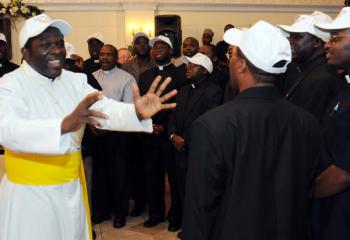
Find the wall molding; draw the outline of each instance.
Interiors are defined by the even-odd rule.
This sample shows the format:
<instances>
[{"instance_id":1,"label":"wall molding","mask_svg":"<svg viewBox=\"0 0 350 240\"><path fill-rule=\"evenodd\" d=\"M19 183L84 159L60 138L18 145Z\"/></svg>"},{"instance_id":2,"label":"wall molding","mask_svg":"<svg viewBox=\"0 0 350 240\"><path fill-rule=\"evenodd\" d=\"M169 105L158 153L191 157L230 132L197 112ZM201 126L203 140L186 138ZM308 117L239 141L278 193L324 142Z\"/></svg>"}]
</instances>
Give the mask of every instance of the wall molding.
<instances>
[{"instance_id":1,"label":"wall molding","mask_svg":"<svg viewBox=\"0 0 350 240\"><path fill-rule=\"evenodd\" d=\"M305 12L309 13L315 10L323 11L329 13L338 13L342 6L343 5L300 4L302 5L290 4L261 4L215 3L206 2L202 3L170 3L149 1L139 2L135 2L131 1L127 2L98 2L100 3L92 2L75 2L63 3L51 1L53 2L41 3L32 3L48 12L53 11L67 12L84 11L116 11L139 10L170 11L191 11L214 12L292 12Z\"/></svg>"}]
</instances>

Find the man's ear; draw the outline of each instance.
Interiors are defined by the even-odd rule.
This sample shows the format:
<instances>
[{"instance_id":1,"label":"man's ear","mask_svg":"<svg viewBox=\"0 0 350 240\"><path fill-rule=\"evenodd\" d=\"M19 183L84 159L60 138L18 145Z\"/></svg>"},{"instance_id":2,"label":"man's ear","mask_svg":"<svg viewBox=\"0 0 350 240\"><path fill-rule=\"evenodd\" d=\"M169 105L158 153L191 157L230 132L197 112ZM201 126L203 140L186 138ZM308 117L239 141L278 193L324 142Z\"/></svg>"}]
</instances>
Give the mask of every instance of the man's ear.
<instances>
[{"instance_id":1,"label":"man's ear","mask_svg":"<svg viewBox=\"0 0 350 240\"><path fill-rule=\"evenodd\" d=\"M22 48L21 51L24 61L25 60L28 62L30 58L30 50L26 48Z\"/></svg>"},{"instance_id":2,"label":"man's ear","mask_svg":"<svg viewBox=\"0 0 350 240\"><path fill-rule=\"evenodd\" d=\"M248 66L246 60L242 58L239 58L237 64L237 71L240 73L244 73L248 68Z\"/></svg>"},{"instance_id":3,"label":"man's ear","mask_svg":"<svg viewBox=\"0 0 350 240\"><path fill-rule=\"evenodd\" d=\"M316 48L323 47L325 43L320 39L315 37L314 42L314 48Z\"/></svg>"}]
</instances>

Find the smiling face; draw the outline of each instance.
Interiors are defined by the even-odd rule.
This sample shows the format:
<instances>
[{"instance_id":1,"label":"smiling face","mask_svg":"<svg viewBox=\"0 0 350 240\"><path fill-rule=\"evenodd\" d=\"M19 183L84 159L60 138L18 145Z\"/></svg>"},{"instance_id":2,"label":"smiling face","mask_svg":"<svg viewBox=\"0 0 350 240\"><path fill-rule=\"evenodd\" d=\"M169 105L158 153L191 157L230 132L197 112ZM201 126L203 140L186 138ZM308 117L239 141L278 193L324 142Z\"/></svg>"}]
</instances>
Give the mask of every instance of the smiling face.
<instances>
[{"instance_id":1,"label":"smiling face","mask_svg":"<svg viewBox=\"0 0 350 240\"><path fill-rule=\"evenodd\" d=\"M30 39L22 50L23 57L26 62L38 72L43 75L49 78L55 78L61 75L62 70L66 56L66 53L63 35L57 28L49 27L39 35L34 37Z\"/></svg>"}]
</instances>

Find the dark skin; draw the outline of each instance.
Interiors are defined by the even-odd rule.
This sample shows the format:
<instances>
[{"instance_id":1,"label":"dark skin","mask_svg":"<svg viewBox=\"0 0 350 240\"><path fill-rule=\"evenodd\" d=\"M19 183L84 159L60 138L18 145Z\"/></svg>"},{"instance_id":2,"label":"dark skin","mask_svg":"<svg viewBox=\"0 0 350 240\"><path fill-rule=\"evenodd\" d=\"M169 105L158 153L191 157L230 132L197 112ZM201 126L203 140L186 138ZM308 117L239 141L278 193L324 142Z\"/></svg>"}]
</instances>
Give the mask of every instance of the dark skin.
<instances>
[{"instance_id":1,"label":"dark skin","mask_svg":"<svg viewBox=\"0 0 350 240\"><path fill-rule=\"evenodd\" d=\"M172 48L166 43L162 41L158 41L154 43L152 50L152 55L157 65L161 66L170 63L172 54ZM158 135L159 135L164 132L164 126L162 125L157 124L153 124L153 133L151 134Z\"/></svg>"},{"instance_id":2,"label":"dark skin","mask_svg":"<svg viewBox=\"0 0 350 240\"><path fill-rule=\"evenodd\" d=\"M150 53L151 49L149 45L149 39L148 39L144 37L139 37L134 41L133 48L135 54L136 54L139 66L145 66L147 65L149 61L151 56Z\"/></svg>"},{"instance_id":3,"label":"dark skin","mask_svg":"<svg viewBox=\"0 0 350 240\"><path fill-rule=\"evenodd\" d=\"M205 78L208 73L208 72L205 68L200 65L192 64L194 63L188 63L186 67L186 78L191 82L200 81ZM175 134L173 134L171 140L174 146L177 150L181 152L185 150L186 144L185 140L179 135Z\"/></svg>"},{"instance_id":4,"label":"dark skin","mask_svg":"<svg viewBox=\"0 0 350 240\"><path fill-rule=\"evenodd\" d=\"M197 52L198 54L199 46L198 40L192 37L188 37L183 41L182 50L183 55L189 57L193 57Z\"/></svg>"},{"instance_id":5,"label":"dark skin","mask_svg":"<svg viewBox=\"0 0 350 240\"><path fill-rule=\"evenodd\" d=\"M22 53L24 60L38 72L43 75L49 78L53 79L60 75L61 75L62 70L66 56L66 52L64 43L63 36L57 28L49 27L42 33L31 40L30 48L22 48Z\"/></svg>"},{"instance_id":6,"label":"dark skin","mask_svg":"<svg viewBox=\"0 0 350 240\"><path fill-rule=\"evenodd\" d=\"M333 164L332 164L317 177L315 183L314 198L320 198L332 196L345 190L350 187L350 172L347 171ZM338 68L343 68L349 75L350 71L350 29L344 29L342 30L338 30L331 32L330 40L326 43L325 48L327 53L326 56L328 64L332 65Z\"/></svg>"},{"instance_id":7,"label":"dark skin","mask_svg":"<svg viewBox=\"0 0 350 240\"><path fill-rule=\"evenodd\" d=\"M112 69L116 66L118 59L118 52L116 48L114 46L107 44L102 47L100 51L99 58L100 65L102 70L107 71L108 71Z\"/></svg>"},{"instance_id":8,"label":"dark skin","mask_svg":"<svg viewBox=\"0 0 350 240\"><path fill-rule=\"evenodd\" d=\"M225 32L230 29L235 27L233 26L235 25L229 24L227 24L226 26L225 24L224 31Z\"/></svg>"},{"instance_id":9,"label":"dark skin","mask_svg":"<svg viewBox=\"0 0 350 240\"><path fill-rule=\"evenodd\" d=\"M198 52L203 54L209 57L211 60L213 64L217 64L216 63L218 60L218 58L215 52L215 46L211 45L202 45L199 49L199 51Z\"/></svg>"},{"instance_id":10,"label":"dark skin","mask_svg":"<svg viewBox=\"0 0 350 240\"><path fill-rule=\"evenodd\" d=\"M316 55L323 51L323 42L318 38L308 33L290 33L289 40L292 50L292 61L300 63L303 63L311 59Z\"/></svg>"},{"instance_id":11,"label":"dark skin","mask_svg":"<svg viewBox=\"0 0 350 240\"><path fill-rule=\"evenodd\" d=\"M162 41L158 41L156 42L155 42L153 47L152 50L152 55L157 65L161 66L170 63L171 58L172 54L172 48L166 43Z\"/></svg>"},{"instance_id":12,"label":"dark skin","mask_svg":"<svg viewBox=\"0 0 350 240\"><path fill-rule=\"evenodd\" d=\"M7 59L7 46L6 42L0 40L0 62L5 62Z\"/></svg>"},{"instance_id":13,"label":"dark skin","mask_svg":"<svg viewBox=\"0 0 350 240\"><path fill-rule=\"evenodd\" d=\"M207 33L203 33L202 37L202 41L203 45L207 45L211 44L212 40L213 40L211 35Z\"/></svg>"},{"instance_id":14,"label":"dark skin","mask_svg":"<svg viewBox=\"0 0 350 240\"><path fill-rule=\"evenodd\" d=\"M99 59L99 54L100 50L104 44L97 39L92 39L88 41L88 45L89 53L92 59L96 60Z\"/></svg>"},{"instance_id":15,"label":"dark skin","mask_svg":"<svg viewBox=\"0 0 350 240\"><path fill-rule=\"evenodd\" d=\"M151 56L150 55L150 49L151 51L149 44L149 39L148 39L144 37L139 37L134 41L133 48L134 52L139 58L143 58Z\"/></svg>"},{"instance_id":16,"label":"dark skin","mask_svg":"<svg viewBox=\"0 0 350 240\"><path fill-rule=\"evenodd\" d=\"M342 29L344 30L339 30L331 32L331 36L329 41L327 42L325 46L326 52L326 58L328 62L328 64L335 66L336 68L340 68L345 69L348 74L350 73L350 29Z\"/></svg>"},{"instance_id":17,"label":"dark skin","mask_svg":"<svg viewBox=\"0 0 350 240\"><path fill-rule=\"evenodd\" d=\"M46 77L54 79L61 75L66 54L63 36L57 28L49 27L41 34L30 39L26 45L22 50L23 57L26 62L39 73ZM162 96L162 93L171 80L169 77L161 84L160 83L161 78L157 77L153 82L147 93L141 97L137 84L133 84L134 104L136 113L139 119L144 119L152 117L153 115L162 110L174 108L177 105L173 103L168 104L164 104L167 100L176 95L176 89ZM83 125L88 124L94 127L101 127L101 125L97 119L108 119L108 116L103 113L90 109L90 107L96 102L102 99L103 95L99 92L95 92L90 94L80 102L73 112L64 118L61 124L61 134L72 132L79 130Z\"/></svg>"}]
</instances>

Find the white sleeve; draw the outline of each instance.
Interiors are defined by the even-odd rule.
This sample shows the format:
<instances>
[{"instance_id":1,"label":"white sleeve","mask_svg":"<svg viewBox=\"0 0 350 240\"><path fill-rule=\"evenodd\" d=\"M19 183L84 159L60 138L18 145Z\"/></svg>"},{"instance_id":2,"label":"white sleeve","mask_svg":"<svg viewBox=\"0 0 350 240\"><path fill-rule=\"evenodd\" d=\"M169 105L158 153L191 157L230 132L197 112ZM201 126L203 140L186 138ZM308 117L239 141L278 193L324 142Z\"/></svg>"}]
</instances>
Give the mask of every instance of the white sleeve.
<instances>
[{"instance_id":1,"label":"white sleeve","mask_svg":"<svg viewBox=\"0 0 350 240\"><path fill-rule=\"evenodd\" d=\"M34 153L51 154L58 154L62 153L68 149L69 145L69 135L61 136L61 118L49 119L27 119L26 116L29 110L21 95L15 92L12 88L7 88L1 85L0 90L0 144L9 149L17 151Z\"/></svg>"},{"instance_id":2,"label":"white sleeve","mask_svg":"<svg viewBox=\"0 0 350 240\"><path fill-rule=\"evenodd\" d=\"M143 132L152 132L153 130L152 123L151 119L142 120L140 121L137 116L134 105L135 104L119 102L109 98L105 97L101 100L94 104L91 108L97 111L102 112L109 116L108 120L98 120L102 125L102 129L118 131ZM86 95L97 90L92 87L86 83L85 90Z\"/></svg>"}]
</instances>

